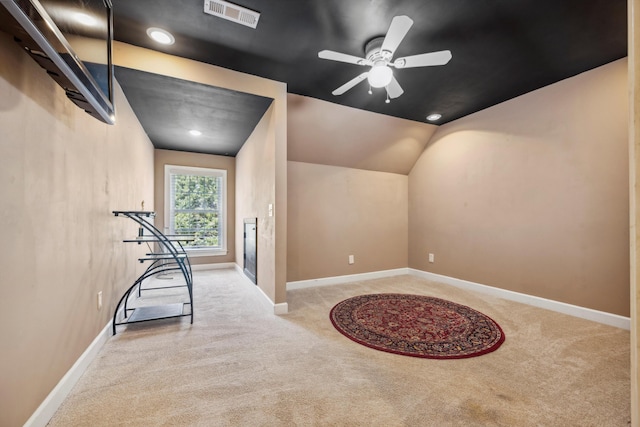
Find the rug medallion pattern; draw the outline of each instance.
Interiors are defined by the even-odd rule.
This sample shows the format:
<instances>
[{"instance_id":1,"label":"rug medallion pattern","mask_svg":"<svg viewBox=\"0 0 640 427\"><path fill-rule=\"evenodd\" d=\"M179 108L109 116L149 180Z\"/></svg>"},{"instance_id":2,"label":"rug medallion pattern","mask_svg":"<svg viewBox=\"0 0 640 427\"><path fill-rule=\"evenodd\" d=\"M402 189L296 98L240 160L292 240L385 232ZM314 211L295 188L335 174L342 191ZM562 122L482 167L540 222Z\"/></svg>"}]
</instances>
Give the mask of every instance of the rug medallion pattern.
<instances>
[{"instance_id":1,"label":"rug medallion pattern","mask_svg":"<svg viewBox=\"0 0 640 427\"><path fill-rule=\"evenodd\" d=\"M415 357L438 359L455 359L473 357L494 351L504 342L505 336L499 325L489 317L469 307L445 300L427 296L400 294L374 294L353 297L338 303L330 312L331 321L338 331L354 341L378 350Z\"/></svg>"}]
</instances>

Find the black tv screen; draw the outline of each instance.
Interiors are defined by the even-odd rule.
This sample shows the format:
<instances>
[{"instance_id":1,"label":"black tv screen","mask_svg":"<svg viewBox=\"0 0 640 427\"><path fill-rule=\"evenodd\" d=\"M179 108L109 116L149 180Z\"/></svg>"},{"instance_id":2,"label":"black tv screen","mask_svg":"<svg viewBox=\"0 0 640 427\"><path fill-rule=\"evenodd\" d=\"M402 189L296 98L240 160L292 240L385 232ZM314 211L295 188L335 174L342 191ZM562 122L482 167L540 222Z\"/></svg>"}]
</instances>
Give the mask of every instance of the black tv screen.
<instances>
[{"instance_id":1,"label":"black tv screen","mask_svg":"<svg viewBox=\"0 0 640 427\"><path fill-rule=\"evenodd\" d=\"M5 7L13 19L9 20L0 16L0 28L11 33L33 59L37 61L59 85L64 88L67 95L73 102L93 116L106 123L113 124L115 120L113 89L112 41L113 37L112 10L111 0L0 0L0 4Z\"/></svg>"}]
</instances>

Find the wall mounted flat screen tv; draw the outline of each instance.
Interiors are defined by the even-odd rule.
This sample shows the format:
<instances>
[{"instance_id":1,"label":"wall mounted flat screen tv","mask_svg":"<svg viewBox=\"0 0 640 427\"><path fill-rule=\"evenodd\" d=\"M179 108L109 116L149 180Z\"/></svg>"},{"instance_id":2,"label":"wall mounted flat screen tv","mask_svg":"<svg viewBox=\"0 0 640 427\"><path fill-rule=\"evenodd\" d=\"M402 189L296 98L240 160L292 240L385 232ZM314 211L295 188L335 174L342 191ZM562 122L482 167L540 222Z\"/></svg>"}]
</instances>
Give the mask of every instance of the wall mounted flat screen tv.
<instances>
[{"instance_id":1,"label":"wall mounted flat screen tv","mask_svg":"<svg viewBox=\"0 0 640 427\"><path fill-rule=\"evenodd\" d=\"M14 38L36 62L46 69L48 74L64 89L69 99L94 117L110 125L115 122L112 51L113 30L112 5L111 0L0 0L0 28L14 36Z\"/></svg>"}]
</instances>

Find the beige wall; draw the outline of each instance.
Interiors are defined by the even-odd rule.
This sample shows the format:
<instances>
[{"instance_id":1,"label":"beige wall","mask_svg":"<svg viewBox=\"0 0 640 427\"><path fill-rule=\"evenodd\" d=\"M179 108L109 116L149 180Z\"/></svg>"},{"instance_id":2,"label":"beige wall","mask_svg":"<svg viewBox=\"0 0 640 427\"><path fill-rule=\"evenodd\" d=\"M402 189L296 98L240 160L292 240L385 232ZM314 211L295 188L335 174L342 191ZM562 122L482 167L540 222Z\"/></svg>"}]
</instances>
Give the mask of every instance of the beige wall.
<instances>
[{"instance_id":1,"label":"beige wall","mask_svg":"<svg viewBox=\"0 0 640 427\"><path fill-rule=\"evenodd\" d=\"M144 248L122 243L122 239L135 236L137 228L132 221L112 216L111 210L139 209L142 199L148 209L153 209L153 147L134 116L121 91L116 84L117 121L115 126L108 126L92 118L69 101L60 87L4 33L0 33L0 193L3 199L0 209L3 241L0 250L0 336L3 340L0 355L0 426L18 426L25 422L108 322L121 295L137 276L141 268L136 259ZM97 291L103 291L103 310L97 309Z\"/></svg>"},{"instance_id":2,"label":"beige wall","mask_svg":"<svg viewBox=\"0 0 640 427\"><path fill-rule=\"evenodd\" d=\"M236 208L236 263L243 268L243 236L245 219L257 218L257 284L271 300L277 303L286 302L286 295L276 295L275 274L275 218L281 214L275 207L275 123L274 108L273 103L266 112L236 157L237 179ZM269 204L274 205L273 216L269 216Z\"/></svg>"},{"instance_id":3,"label":"beige wall","mask_svg":"<svg viewBox=\"0 0 640 427\"><path fill-rule=\"evenodd\" d=\"M407 175L437 128L436 126L360 110L298 95L289 94L287 123L289 171L288 188L288 229L287 282L407 267L407 181ZM348 255L355 255L354 265L348 264Z\"/></svg>"},{"instance_id":4,"label":"beige wall","mask_svg":"<svg viewBox=\"0 0 640 427\"><path fill-rule=\"evenodd\" d=\"M629 315L627 96L627 60L623 59L525 95L440 127L411 172L409 178L409 267L625 316ZM435 264L428 263L428 253L435 253Z\"/></svg>"},{"instance_id":5,"label":"beige wall","mask_svg":"<svg viewBox=\"0 0 640 427\"><path fill-rule=\"evenodd\" d=\"M227 220L226 224L227 254L223 256L190 256L191 265L235 262L235 158L223 156L155 149L154 155L154 172L156 211L155 225L162 231L169 225L165 223L165 182L164 173L165 165L172 165L219 169L227 170Z\"/></svg>"},{"instance_id":6,"label":"beige wall","mask_svg":"<svg viewBox=\"0 0 640 427\"><path fill-rule=\"evenodd\" d=\"M288 238L287 281L294 281L402 268L407 267L408 177L405 175L289 161L288 206ZM348 255L355 255L355 264L348 265Z\"/></svg>"},{"instance_id":7,"label":"beige wall","mask_svg":"<svg viewBox=\"0 0 640 427\"><path fill-rule=\"evenodd\" d=\"M288 160L293 161L403 174L408 174L430 138L436 130L437 126L365 111L324 101L298 95L288 94Z\"/></svg>"},{"instance_id":8,"label":"beige wall","mask_svg":"<svg viewBox=\"0 0 640 427\"><path fill-rule=\"evenodd\" d=\"M117 65L192 81L238 91L269 97L274 100L270 108L268 129L273 138L268 149L272 150L264 155L273 156L270 173L259 175L270 180L260 183L261 188L269 185L273 187L269 192L276 213L273 218L273 225L268 238L267 247L273 248L273 259L268 260L269 269L263 272L261 286L265 286L265 293L276 303L286 302L287 186L287 103L286 84L238 72L121 43L115 42L114 47L114 61ZM248 172L236 162L236 187L238 192L243 192L242 180ZM236 204L236 218L240 215L250 215L237 199ZM254 193L258 199L252 201L251 204L260 204L265 195ZM262 268L267 268L267 260L262 260ZM236 238L236 251L242 247ZM241 229L242 222L238 222L236 232ZM242 257L236 262L241 263Z\"/></svg>"}]
</instances>

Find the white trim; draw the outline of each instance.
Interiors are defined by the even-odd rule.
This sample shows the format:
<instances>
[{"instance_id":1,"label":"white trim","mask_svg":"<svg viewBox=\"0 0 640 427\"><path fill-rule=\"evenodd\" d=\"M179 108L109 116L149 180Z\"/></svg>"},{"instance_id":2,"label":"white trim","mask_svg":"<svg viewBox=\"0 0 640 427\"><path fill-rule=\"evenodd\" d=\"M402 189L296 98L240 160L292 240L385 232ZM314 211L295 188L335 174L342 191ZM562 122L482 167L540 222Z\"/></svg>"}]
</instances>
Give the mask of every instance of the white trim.
<instances>
[{"instance_id":1,"label":"white trim","mask_svg":"<svg viewBox=\"0 0 640 427\"><path fill-rule=\"evenodd\" d=\"M202 248L184 247L185 252L187 253L190 258L205 257L227 256L228 252L227 250L218 249Z\"/></svg>"},{"instance_id":2,"label":"white trim","mask_svg":"<svg viewBox=\"0 0 640 427\"><path fill-rule=\"evenodd\" d=\"M112 318L103 329L57 384L31 416L24 425L24 427L35 427L46 426L88 367L98 354L103 346L111 336Z\"/></svg>"},{"instance_id":3,"label":"white trim","mask_svg":"<svg viewBox=\"0 0 640 427\"><path fill-rule=\"evenodd\" d=\"M232 262L226 262L224 263L219 263L197 264L191 264L191 267L192 271L212 270L221 269L233 268L236 264Z\"/></svg>"},{"instance_id":4,"label":"white trim","mask_svg":"<svg viewBox=\"0 0 640 427\"><path fill-rule=\"evenodd\" d=\"M464 280L425 271L409 268L409 274L413 276L454 286L460 288L492 295L504 299L514 301L541 308L616 327L630 331L630 318L561 302L498 288Z\"/></svg>"},{"instance_id":5,"label":"white trim","mask_svg":"<svg viewBox=\"0 0 640 427\"><path fill-rule=\"evenodd\" d=\"M327 286L380 278L390 277L409 274L409 268L399 268L395 269L371 272L357 274L338 276L306 280L287 282L287 290L292 290L308 288L319 286Z\"/></svg>"},{"instance_id":6,"label":"white trim","mask_svg":"<svg viewBox=\"0 0 640 427\"><path fill-rule=\"evenodd\" d=\"M288 303L286 302L284 303L280 303L274 304L274 314L277 315L283 315L288 314Z\"/></svg>"},{"instance_id":7,"label":"white trim","mask_svg":"<svg viewBox=\"0 0 640 427\"><path fill-rule=\"evenodd\" d=\"M288 304L287 302L275 304L268 295L258 286L251 281L244 273L242 268L238 264L234 264L236 270L239 274L245 281L247 283L251 285L251 287L256 288L263 297L262 299L269 304L269 306L273 308L274 315L282 315L288 313Z\"/></svg>"},{"instance_id":8,"label":"white trim","mask_svg":"<svg viewBox=\"0 0 640 427\"><path fill-rule=\"evenodd\" d=\"M188 252L190 256L219 256L227 254L227 222L228 218L227 199L227 169L207 168L166 164L164 166L164 222L163 227L166 234L176 234L171 228L171 174L193 175L222 178L223 184L220 190L222 209L220 210L221 218L219 216L220 226L220 247L214 248L208 247L191 249L185 245L184 249ZM196 252L193 255L190 251ZM200 250L200 254L196 253Z\"/></svg>"},{"instance_id":9,"label":"white trim","mask_svg":"<svg viewBox=\"0 0 640 427\"><path fill-rule=\"evenodd\" d=\"M386 277L391 277L406 274L472 291L479 292L541 308L608 325L623 329L630 330L630 318L618 315L556 301L481 284L438 274L410 268L400 268L398 269L324 278L287 282L287 290L292 290L308 288L319 286L327 286Z\"/></svg>"},{"instance_id":10,"label":"white trim","mask_svg":"<svg viewBox=\"0 0 640 427\"><path fill-rule=\"evenodd\" d=\"M249 280L244 274L243 269L239 264L235 263L233 263L234 267L236 271L237 272L242 276L248 280ZM255 286L256 285L251 282L253 286L254 285Z\"/></svg>"}]
</instances>

